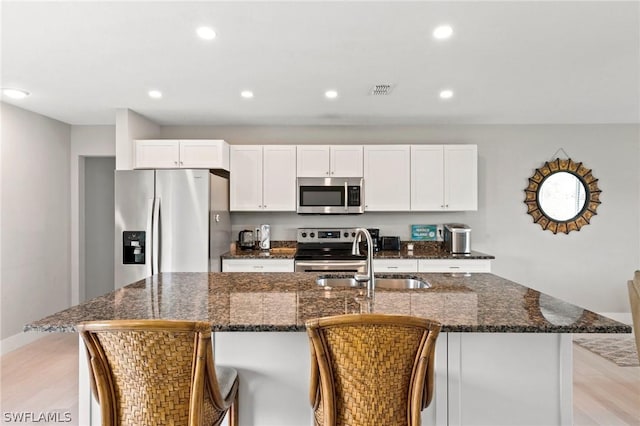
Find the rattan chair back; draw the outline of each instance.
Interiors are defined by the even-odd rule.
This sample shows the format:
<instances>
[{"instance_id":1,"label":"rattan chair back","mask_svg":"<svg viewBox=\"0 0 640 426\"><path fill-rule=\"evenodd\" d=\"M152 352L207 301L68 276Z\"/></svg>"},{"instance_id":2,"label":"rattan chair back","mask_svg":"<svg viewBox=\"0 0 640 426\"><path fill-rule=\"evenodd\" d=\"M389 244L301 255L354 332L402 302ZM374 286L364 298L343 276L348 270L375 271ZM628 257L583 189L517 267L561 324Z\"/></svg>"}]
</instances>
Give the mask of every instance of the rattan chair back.
<instances>
[{"instance_id":1,"label":"rattan chair back","mask_svg":"<svg viewBox=\"0 0 640 426\"><path fill-rule=\"evenodd\" d=\"M103 426L137 425L152 426L183 425L188 426L219 425L227 412L231 409L230 424L236 425L237 419L237 391L238 383L236 379L228 395L221 395L215 370L211 340L211 324L200 322L151 320L122 320L83 323L77 327L86 345L93 391L100 405Z\"/></svg>"},{"instance_id":2,"label":"rattan chair back","mask_svg":"<svg viewBox=\"0 0 640 426\"><path fill-rule=\"evenodd\" d=\"M371 314L352 314L311 320L306 323L311 349L311 370L310 399L314 412L316 426L417 426L421 424L421 411L429 405L433 396L435 343L441 327L437 322L411 316Z\"/></svg>"},{"instance_id":3,"label":"rattan chair back","mask_svg":"<svg viewBox=\"0 0 640 426\"><path fill-rule=\"evenodd\" d=\"M638 354L638 358L640 361L640 271L635 271L634 275L634 279L628 282L628 288L631 311L632 315L633 327L633 332L635 336L636 346Z\"/></svg>"}]
</instances>

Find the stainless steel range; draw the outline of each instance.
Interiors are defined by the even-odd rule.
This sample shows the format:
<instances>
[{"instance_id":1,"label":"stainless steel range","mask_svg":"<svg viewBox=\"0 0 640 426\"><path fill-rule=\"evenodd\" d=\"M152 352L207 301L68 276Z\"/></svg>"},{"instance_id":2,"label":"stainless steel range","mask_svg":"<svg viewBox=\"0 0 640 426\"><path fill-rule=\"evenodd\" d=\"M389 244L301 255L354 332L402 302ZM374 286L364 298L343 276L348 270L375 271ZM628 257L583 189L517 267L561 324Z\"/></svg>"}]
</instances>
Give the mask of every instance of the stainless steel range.
<instances>
[{"instance_id":1,"label":"stainless steel range","mask_svg":"<svg viewBox=\"0 0 640 426\"><path fill-rule=\"evenodd\" d=\"M297 250L294 258L295 260L295 272L318 272L363 273L366 269L366 255L352 255L352 246L355 236L355 228L299 228L297 234Z\"/></svg>"}]
</instances>

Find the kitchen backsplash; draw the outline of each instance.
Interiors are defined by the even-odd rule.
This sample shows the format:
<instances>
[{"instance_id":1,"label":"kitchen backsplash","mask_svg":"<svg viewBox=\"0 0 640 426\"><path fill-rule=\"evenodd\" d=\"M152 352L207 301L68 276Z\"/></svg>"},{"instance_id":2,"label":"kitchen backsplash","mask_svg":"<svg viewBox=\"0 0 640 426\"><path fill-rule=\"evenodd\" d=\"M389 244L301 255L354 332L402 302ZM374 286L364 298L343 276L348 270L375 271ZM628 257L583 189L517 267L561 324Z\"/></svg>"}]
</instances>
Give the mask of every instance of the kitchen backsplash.
<instances>
[{"instance_id":1,"label":"kitchen backsplash","mask_svg":"<svg viewBox=\"0 0 640 426\"><path fill-rule=\"evenodd\" d=\"M296 240L296 234L297 228L308 227L355 227L380 228L380 236L398 236L404 241L411 240L411 224L433 224L438 225L455 222L466 223L473 227L469 220L475 212L436 213L429 214L419 213L368 213L356 215L299 215L295 213L231 213L232 235L236 235L244 229L253 229L263 223L269 224L271 228L271 240ZM442 240L439 234L437 239Z\"/></svg>"}]
</instances>

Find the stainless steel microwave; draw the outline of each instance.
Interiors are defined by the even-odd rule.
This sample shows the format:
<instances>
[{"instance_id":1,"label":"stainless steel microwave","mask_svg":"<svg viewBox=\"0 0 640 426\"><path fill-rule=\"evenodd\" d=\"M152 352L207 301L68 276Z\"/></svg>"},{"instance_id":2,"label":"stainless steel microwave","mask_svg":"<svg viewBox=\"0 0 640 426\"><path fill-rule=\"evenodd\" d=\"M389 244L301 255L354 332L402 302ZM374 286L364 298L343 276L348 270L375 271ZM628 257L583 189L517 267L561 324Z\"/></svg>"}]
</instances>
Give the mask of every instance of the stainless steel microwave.
<instances>
[{"instance_id":1,"label":"stainless steel microwave","mask_svg":"<svg viewBox=\"0 0 640 426\"><path fill-rule=\"evenodd\" d=\"M297 213L324 214L355 214L364 213L364 191L362 178L297 178Z\"/></svg>"}]
</instances>

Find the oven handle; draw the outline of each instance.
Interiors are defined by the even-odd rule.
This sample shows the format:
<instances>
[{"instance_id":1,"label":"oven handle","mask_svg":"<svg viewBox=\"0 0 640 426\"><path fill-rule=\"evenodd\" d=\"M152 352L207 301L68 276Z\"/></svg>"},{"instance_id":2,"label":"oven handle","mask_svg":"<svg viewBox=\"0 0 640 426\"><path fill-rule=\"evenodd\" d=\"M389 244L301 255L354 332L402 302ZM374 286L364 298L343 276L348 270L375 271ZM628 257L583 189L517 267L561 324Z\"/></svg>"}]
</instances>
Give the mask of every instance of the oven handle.
<instances>
[{"instance_id":1,"label":"oven handle","mask_svg":"<svg viewBox=\"0 0 640 426\"><path fill-rule=\"evenodd\" d=\"M361 267L366 265L366 261L354 262L340 262L342 263L330 262L325 263L317 262L302 262L296 261L295 264L296 266L307 267L321 266L324 267Z\"/></svg>"}]
</instances>

